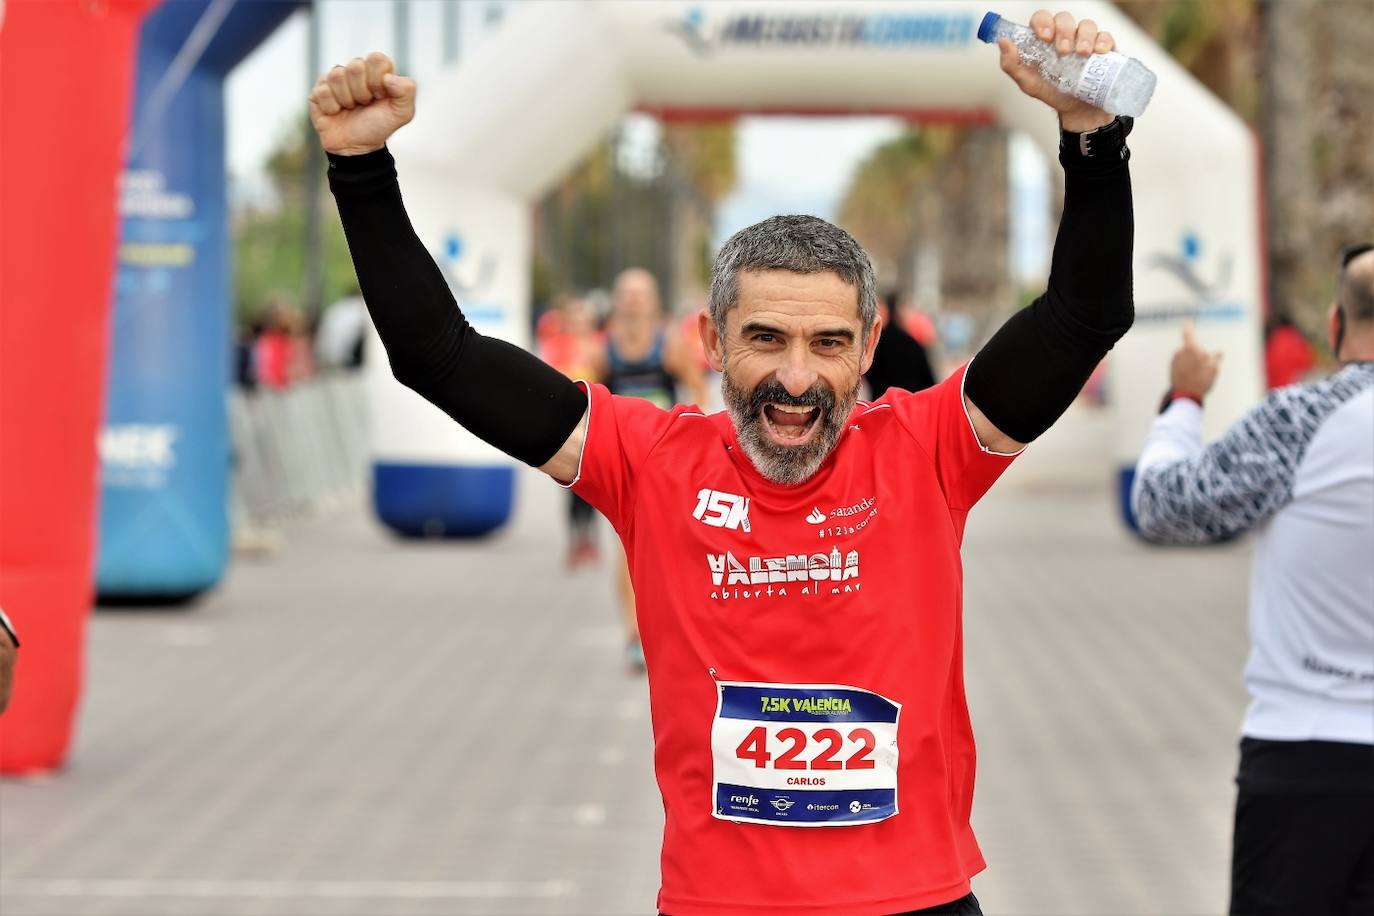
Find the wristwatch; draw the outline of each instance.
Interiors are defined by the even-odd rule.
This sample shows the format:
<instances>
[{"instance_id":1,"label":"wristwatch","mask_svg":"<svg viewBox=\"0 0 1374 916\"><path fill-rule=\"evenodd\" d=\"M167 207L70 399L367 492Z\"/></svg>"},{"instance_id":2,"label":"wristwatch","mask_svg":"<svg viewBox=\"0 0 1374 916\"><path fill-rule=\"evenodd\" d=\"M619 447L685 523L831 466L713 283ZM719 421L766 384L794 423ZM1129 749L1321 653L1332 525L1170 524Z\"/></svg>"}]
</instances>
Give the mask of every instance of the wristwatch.
<instances>
[{"instance_id":1,"label":"wristwatch","mask_svg":"<svg viewBox=\"0 0 1374 916\"><path fill-rule=\"evenodd\" d=\"M19 640L12 624L1 608L0 610L0 626L8 635L16 648L20 645Z\"/></svg>"},{"instance_id":2,"label":"wristwatch","mask_svg":"<svg viewBox=\"0 0 1374 916\"><path fill-rule=\"evenodd\" d=\"M1116 153L1118 158L1129 159L1129 150L1124 142L1133 128L1133 118L1119 114L1110 123L1086 132L1076 133L1061 129L1061 149L1067 146L1075 147L1083 158L1095 158Z\"/></svg>"}]
</instances>

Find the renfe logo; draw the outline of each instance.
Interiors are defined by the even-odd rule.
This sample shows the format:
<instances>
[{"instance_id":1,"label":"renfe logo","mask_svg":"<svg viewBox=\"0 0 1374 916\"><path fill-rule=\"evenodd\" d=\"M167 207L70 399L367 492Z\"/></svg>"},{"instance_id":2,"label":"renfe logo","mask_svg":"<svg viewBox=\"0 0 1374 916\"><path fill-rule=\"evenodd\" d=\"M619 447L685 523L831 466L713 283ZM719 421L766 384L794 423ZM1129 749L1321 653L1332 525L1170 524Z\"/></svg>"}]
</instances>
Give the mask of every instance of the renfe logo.
<instances>
[{"instance_id":1,"label":"renfe logo","mask_svg":"<svg viewBox=\"0 0 1374 916\"><path fill-rule=\"evenodd\" d=\"M709 526L734 530L742 530L747 533L751 530L748 515L749 499L742 496L703 488L697 493L698 501L693 512L693 517Z\"/></svg>"},{"instance_id":2,"label":"renfe logo","mask_svg":"<svg viewBox=\"0 0 1374 916\"><path fill-rule=\"evenodd\" d=\"M759 803L759 799L751 795L745 796L737 795L733 795L729 797L732 804L748 807L756 807Z\"/></svg>"}]
</instances>

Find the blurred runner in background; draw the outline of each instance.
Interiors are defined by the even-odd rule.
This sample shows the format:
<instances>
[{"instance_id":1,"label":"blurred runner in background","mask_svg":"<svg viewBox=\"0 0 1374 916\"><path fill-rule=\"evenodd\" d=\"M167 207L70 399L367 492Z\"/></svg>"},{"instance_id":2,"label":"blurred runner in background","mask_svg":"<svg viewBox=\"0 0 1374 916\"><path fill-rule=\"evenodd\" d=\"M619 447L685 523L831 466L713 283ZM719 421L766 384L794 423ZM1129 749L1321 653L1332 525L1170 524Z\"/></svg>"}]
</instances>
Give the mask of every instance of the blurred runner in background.
<instances>
[{"instance_id":1,"label":"blurred runner in background","mask_svg":"<svg viewBox=\"0 0 1374 916\"><path fill-rule=\"evenodd\" d=\"M1267 387L1273 389L1303 381L1316 366L1316 356L1311 343L1288 315L1280 313L1273 319L1266 333L1264 352Z\"/></svg>"},{"instance_id":2,"label":"blurred runner in background","mask_svg":"<svg viewBox=\"0 0 1374 916\"><path fill-rule=\"evenodd\" d=\"M349 294L327 306L321 316L315 338L315 353L317 365L322 369L331 368L356 369L362 366L368 320L365 305L359 291L355 287Z\"/></svg>"},{"instance_id":3,"label":"blurred runner in background","mask_svg":"<svg viewBox=\"0 0 1374 916\"><path fill-rule=\"evenodd\" d=\"M878 400L890 387L913 392L932 387L936 381L925 346L906 329L902 317L898 295L895 291L889 291L878 303L879 318L882 323L881 337L875 350L872 364L864 377L869 387L872 400Z\"/></svg>"},{"instance_id":4,"label":"blurred runner in background","mask_svg":"<svg viewBox=\"0 0 1374 916\"><path fill-rule=\"evenodd\" d=\"M287 298L275 293L269 300L261 315L261 329L254 340L252 358L254 376L259 384L269 389L279 390L287 388L290 381L289 371L291 346L289 328L286 313L290 306Z\"/></svg>"},{"instance_id":5,"label":"blurred runner in background","mask_svg":"<svg viewBox=\"0 0 1374 916\"><path fill-rule=\"evenodd\" d=\"M593 383L602 381L605 341L604 335L596 329L596 319L586 298L579 296L568 296L561 299L556 309L546 312L538 322L538 335L542 358L569 378ZM570 570L589 564L595 564L599 559L594 533L595 509L575 492L568 490L568 513L570 536L565 566Z\"/></svg>"},{"instance_id":6,"label":"blurred runner in background","mask_svg":"<svg viewBox=\"0 0 1374 916\"><path fill-rule=\"evenodd\" d=\"M718 411L723 406L719 399L719 389L720 375L713 370L703 345L699 331L700 315L708 310L708 301L704 297L681 308L676 327L677 336L687 351L690 358L702 375L702 399L694 401L706 413Z\"/></svg>"},{"instance_id":7,"label":"blurred runner in background","mask_svg":"<svg viewBox=\"0 0 1374 916\"><path fill-rule=\"evenodd\" d=\"M680 389L688 394L687 403L700 405L705 399L704 375L690 348L666 320L656 280L650 272L641 268L628 268L618 275L613 286L611 307L606 326L605 346L600 355L597 376L612 394L643 399L665 410L678 405ZM617 568L616 583L625 635L627 665L632 674L644 671L644 658L638 631L634 591L627 563L623 554Z\"/></svg>"}]
</instances>

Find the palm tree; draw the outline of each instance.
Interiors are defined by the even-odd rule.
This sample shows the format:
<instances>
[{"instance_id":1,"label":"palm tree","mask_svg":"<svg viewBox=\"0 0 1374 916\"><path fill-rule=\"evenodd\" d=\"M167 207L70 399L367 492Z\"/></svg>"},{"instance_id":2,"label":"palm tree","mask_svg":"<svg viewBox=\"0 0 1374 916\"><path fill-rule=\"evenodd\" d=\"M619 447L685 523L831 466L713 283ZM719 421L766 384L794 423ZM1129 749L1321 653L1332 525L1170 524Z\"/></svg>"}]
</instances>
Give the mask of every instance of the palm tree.
<instances>
[{"instance_id":1,"label":"palm tree","mask_svg":"<svg viewBox=\"0 0 1374 916\"><path fill-rule=\"evenodd\" d=\"M933 291L936 299L917 303L926 309L962 311L975 318L981 330L1012 305L1007 274L1008 205L1006 131L996 127L961 125L936 125L912 129L877 147L857 168L840 207L840 219L872 256L880 285L898 289L908 296L918 289ZM936 276L919 276L922 269Z\"/></svg>"},{"instance_id":2,"label":"palm tree","mask_svg":"<svg viewBox=\"0 0 1374 916\"><path fill-rule=\"evenodd\" d=\"M1366 58L1374 42L1374 18L1367 0L1163 0L1117 0L1117 5L1147 31L1187 69L1258 130L1263 146L1270 313L1287 314L1320 341L1325 307L1331 296L1334 254L1343 244L1374 239L1374 154L1374 69Z\"/></svg>"}]
</instances>

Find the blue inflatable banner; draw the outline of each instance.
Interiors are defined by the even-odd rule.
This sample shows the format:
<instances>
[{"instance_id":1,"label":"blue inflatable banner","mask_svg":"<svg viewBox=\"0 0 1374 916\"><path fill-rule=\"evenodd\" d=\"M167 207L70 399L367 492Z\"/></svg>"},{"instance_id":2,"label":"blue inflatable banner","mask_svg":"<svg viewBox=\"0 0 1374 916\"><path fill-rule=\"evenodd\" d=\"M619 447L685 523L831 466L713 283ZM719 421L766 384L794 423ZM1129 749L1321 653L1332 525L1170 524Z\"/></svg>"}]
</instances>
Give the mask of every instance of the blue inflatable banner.
<instances>
[{"instance_id":1,"label":"blue inflatable banner","mask_svg":"<svg viewBox=\"0 0 1374 916\"><path fill-rule=\"evenodd\" d=\"M301 5L293 2L236 2L232 0L181 0L160 6L145 21L140 33L130 152L120 189L121 240L118 249L105 425L100 436L101 482L97 591L103 597L186 597L213 586L223 574L228 552L227 498L230 457L225 396L230 378L230 278L225 169L224 80L230 70Z\"/></svg>"}]
</instances>

